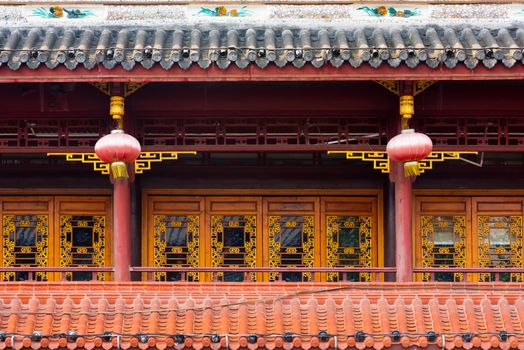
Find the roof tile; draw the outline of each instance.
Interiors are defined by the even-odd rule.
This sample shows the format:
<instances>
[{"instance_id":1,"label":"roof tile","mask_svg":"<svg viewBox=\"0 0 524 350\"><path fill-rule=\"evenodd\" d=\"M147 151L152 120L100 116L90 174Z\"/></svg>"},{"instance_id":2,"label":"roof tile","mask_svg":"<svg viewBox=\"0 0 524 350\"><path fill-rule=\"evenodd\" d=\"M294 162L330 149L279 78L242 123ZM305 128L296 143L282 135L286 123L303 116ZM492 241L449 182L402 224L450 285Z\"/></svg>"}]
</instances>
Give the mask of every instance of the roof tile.
<instances>
[{"instance_id":1,"label":"roof tile","mask_svg":"<svg viewBox=\"0 0 524 350\"><path fill-rule=\"evenodd\" d=\"M55 283L27 284L8 283L9 288L0 288L0 331L8 333L6 341L0 344L0 350L10 346L12 332L17 334L15 348L95 348L114 349L121 344L122 348L159 349L184 346L188 350L220 346L211 342L210 334L229 334L228 345L233 349L282 348L285 344L283 334L289 332L296 334L291 345L297 349L324 349L334 345L334 337L326 343L317 337L320 330L337 335L336 344L341 350L347 347L384 349L396 343L407 348L411 346L427 347L429 342L425 332L446 333L445 349L481 347L485 349L496 347L503 349L524 347L523 327L524 297L521 284L507 291L505 284L464 285L459 290L451 285L413 284L371 284L367 287L353 288L349 285L312 284L263 284L241 285L224 283L219 286L208 284L178 284L174 285L147 283L126 284L104 283L84 284L80 283L60 284ZM102 334L107 331L115 334L125 334L120 343L115 339L110 343L105 343ZM176 345L172 338L179 333L187 335L182 345ZM66 334L73 329L80 337L70 343ZM29 335L36 331L40 332L44 338L34 342ZM255 344L249 344L248 334L258 334ZM502 331L509 333L507 341L501 340L497 334ZM364 331L363 340L355 339L358 331ZM140 334L146 335L146 344L140 344ZM471 340L465 341L461 335L471 333ZM439 335L435 342L439 347L444 344ZM394 339L393 331L400 331L400 339ZM221 343L224 347L226 340L222 338Z\"/></svg>"},{"instance_id":2,"label":"roof tile","mask_svg":"<svg viewBox=\"0 0 524 350\"><path fill-rule=\"evenodd\" d=\"M434 69L443 64L450 69L462 64L471 69L475 68L480 62L489 69L500 63L508 68L523 62L524 29L516 27L495 29L445 28L427 26L425 27L356 29L305 29L254 28L227 30L190 28L180 29L162 29L100 28L82 29L54 28L6 29L6 39L0 47L0 62L15 71L24 65L34 70L44 63L49 70L63 65L68 69L73 70L80 66L90 69L101 63L107 70L120 66L127 70L131 70L138 65L148 69L159 63L165 70L175 67L187 69L195 63L204 70L214 64L224 70L233 63L243 70L252 64L264 69L269 63L281 67L291 64L298 68L310 64L318 68L328 64L338 67L348 63L354 67L359 67L366 63L375 68L385 64L395 68L404 64L413 69L422 63Z\"/></svg>"}]
</instances>

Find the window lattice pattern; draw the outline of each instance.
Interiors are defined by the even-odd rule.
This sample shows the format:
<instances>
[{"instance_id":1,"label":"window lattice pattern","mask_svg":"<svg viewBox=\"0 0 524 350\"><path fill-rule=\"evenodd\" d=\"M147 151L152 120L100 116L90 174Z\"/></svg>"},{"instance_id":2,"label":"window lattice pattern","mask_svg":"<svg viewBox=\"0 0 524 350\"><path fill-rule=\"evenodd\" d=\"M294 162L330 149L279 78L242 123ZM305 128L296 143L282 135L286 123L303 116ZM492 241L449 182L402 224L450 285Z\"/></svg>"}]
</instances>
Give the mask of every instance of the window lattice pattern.
<instances>
[{"instance_id":1,"label":"window lattice pattern","mask_svg":"<svg viewBox=\"0 0 524 350\"><path fill-rule=\"evenodd\" d=\"M200 237L199 216L195 215L180 216L160 215L154 215L154 267L199 267L199 251ZM186 278L180 272L155 272L153 277L155 281L177 281L183 279L189 281L199 281L201 275L197 272L188 272Z\"/></svg>"}]
</instances>

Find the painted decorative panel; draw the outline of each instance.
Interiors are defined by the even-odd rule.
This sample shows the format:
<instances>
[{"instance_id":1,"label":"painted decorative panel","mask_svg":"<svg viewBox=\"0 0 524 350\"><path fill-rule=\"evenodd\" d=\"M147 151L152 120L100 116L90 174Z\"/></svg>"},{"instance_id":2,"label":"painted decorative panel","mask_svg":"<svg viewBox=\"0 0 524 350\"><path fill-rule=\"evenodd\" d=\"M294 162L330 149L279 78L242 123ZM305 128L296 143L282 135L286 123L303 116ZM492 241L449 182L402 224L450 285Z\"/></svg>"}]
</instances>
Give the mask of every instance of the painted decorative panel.
<instances>
[{"instance_id":1,"label":"painted decorative panel","mask_svg":"<svg viewBox=\"0 0 524 350\"><path fill-rule=\"evenodd\" d=\"M256 247L256 231L257 219L255 215L211 215L211 261L213 267L255 267L257 254ZM247 280L256 281L256 273L250 273L246 276L243 272L219 272L215 275L219 281L242 281Z\"/></svg>"},{"instance_id":2,"label":"painted decorative panel","mask_svg":"<svg viewBox=\"0 0 524 350\"><path fill-rule=\"evenodd\" d=\"M269 261L270 267L314 267L314 216L269 216ZM281 279L285 281L311 281L313 276L310 272L285 272L280 274L278 273L270 273L270 281L275 281Z\"/></svg>"},{"instance_id":3,"label":"painted decorative panel","mask_svg":"<svg viewBox=\"0 0 524 350\"><path fill-rule=\"evenodd\" d=\"M371 216L327 216L327 238L327 267L344 267L348 266L361 267L371 267L373 263L372 220ZM371 281L373 276L369 273L335 273L327 273L327 280L331 282L343 280L352 281Z\"/></svg>"},{"instance_id":4,"label":"painted decorative panel","mask_svg":"<svg viewBox=\"0 0 524 350\"><path fill-rule=\"evenodd\" d=\"M477 217L478 229L478 257L479 267L523 267L522 246L522 216L502 216L480 215ZM500 275L500 281L522 281L522 274L512 273L504 273ZM479 281L489 281L494 280L494 274L486 273L482 273L479 277Z\"/></svg>"},{"instance_id":5,"label":"painted decorative panel","mask_svg":"<svg viewBox=\"0 0 524 350\"><path fill-rule=\"evenodd\" d=\"M106 249L105 241L106 237L106 217L93 215L60 215L60 266L76 266L80 267L84 266L101 267L105 267ZM66 280L92 280L92 272L66 272ZM97 273L97 280L105 280L106 277L104 273Z\"/></svg>"},{"instance_id":6,"label":"painted decorative panel","mask_svg":"<svg viewBox=\"0 0 524 350\"><path fill-rule=\"evenodd\" d=\"M154 267L199 267L199 259L200 227L198 215L180 215L176 216L166 215L154 215ZM183 273L177 272L155 272L153 277L155 281L176 281L180 280L193 281L200 281L200 276L198 272L189 272L185 277Z\"/></svg>"},{"instance_id":7,"label":"painted decorative panel","mask_svg":"<svg viewBox=\"0 0 524 350\"><path fill-rule=\"evenodd\" d=\"M3 215L3 265L6 267L47 267L49 258L48 249L48 223L49 219L47 215ZM29 280L29 273L25 272L7 272L3 274L3 281ZM38 281L48 281L48 275L44 272L37 272L34 278Z\"/></svg>"},{"instance_id":8,"label":"painted decorative panel","mask_svg":"<svg viewBox=\"0 0 524 350\"><path fill-rule=\"evenodd\" d=\"M422 256L422 267L466 267L466 216L421 216ZM445 281L452 282L463 281L464 277L463 273L435 273L434 279L437 281ZM431 277L429 273L423 273L423 281L429 281Z\"/></svg>"}]
</instances>

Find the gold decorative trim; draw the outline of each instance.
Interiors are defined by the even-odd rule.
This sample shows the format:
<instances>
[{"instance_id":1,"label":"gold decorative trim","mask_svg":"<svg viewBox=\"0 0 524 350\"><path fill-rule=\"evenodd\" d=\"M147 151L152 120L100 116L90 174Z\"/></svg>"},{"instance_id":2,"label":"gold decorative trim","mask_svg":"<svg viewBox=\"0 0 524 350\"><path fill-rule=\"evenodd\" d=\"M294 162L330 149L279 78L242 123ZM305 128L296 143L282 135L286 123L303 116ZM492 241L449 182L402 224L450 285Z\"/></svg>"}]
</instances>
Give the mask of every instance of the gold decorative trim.
<instances>
[{"instance_id":1,"label":"gold decorative trim","mask_svg":"<svg viewBox=\"0 0 524 350\"><path fill-rule=\"evenodd\" d=\"M189 154L196 155L197 151L177 151L173 152L142 152L135 162L134 167L135 174L141 174L146 170L151 170L151 163L156 163L168 160L177 160L180 154ZM105 175L110 175L110 164L102 162L96 155L95 153L47 153L48 156L66 156L66 161L79 162L87 164L93 164L93 170Z\"/></svg>"},{"instance_id":2,"label":"gold decorative trim","mask_svg":"<svg viewBox=\"0 0 524 350\"><path fill-rule=\"evenodd\" d=\"M400 96L400 86L399 81L391 80L377 80L375 82L381 85L391 92L397 95L398 96Z\"/></svg>"},{"instance_id":3,"label":"gold decorative trim","mask_svg":"<svg viewBox=\"0 0 524 350\"><path fill-rule=\"evenodd\" d=\"M424 91L431 86L437 82L438 81L424 80L415 80L413 83L413 96L416 96Z\"/></svg>"},{"instance_id":4,"label":"gold decorative trim","mask_svg":"<svg viewBox=\"0 0 524 350\"><path fill-rule=\"evenodd\" d=\"M413 80L412 83L413 96L416 96L424 91L438 81L426 80ZM402 95L401 94L400 87L400 81L392 80L376 80L375 82L381 85L391 92L398 96Z\"/></svg>"},{"instance_id":5,"label":"gold decorative trim","mask_svg":"<svg viewBox=\"0 0 524 350\"><path fill-rule=\"evenodd\" d=\"M86 164L93 164L93 170L105 175L110 175L110 164L102 162L96 155L95 153L47 153L47 156L66 156L66 161L75 162L80 162Z\"/></svg>"},{"instance_id":6,"label":"gold decorative trim","mask_svg":"<svg viewBox=\"0 0 524 350\"><path fill-rule=\"evenodd\" d=\"M386 152L382 151L328 151L328 154L345 154L347 159L356 159L369 162L373 162L373 169L379 170L383 173L389 173L389 160ZM429 156L423 160L418 161L419 165L419 169L421 174L428 170L432 170L434 162L443 162L449 160L460 160L463 154L477 154L479 152L469 151L460 152L431 152Z\"/></svg>"},{"instance_id":7,"label":"gold decorative trim","mask_svg":"<svg viewBox=\"0 0 524 350\"><path fill-rule=\"evenodd\" d=\"M178 151L174 152L142 152L138 158L135 162L135 174L142 174L146 170L151 170L151 163L156 163L168 160L178 160L179 154L189 154L196 155L196 151Z\"/></svg>"},{"instance_id":8,"label":"gold decorative trim","mask_svg":"<svg viewBox=\"0 0 524 350\"><path fill-rule=\"evenodd\" d=\"M383 173L389 173L389 162L388 157L386 152L380 151L328 151L328 154L346 154L346 159L353 160L355 159L367 162L373 162L373 169L379 170Z\"/></svg>"},{"instance_id":9,"label":"gold decorative trim","mask_svg":"<svg viewBox=\"0 0 524 350\"><path fill-rule=\"evenodd\" d=\"M142 87L148 83L146 82L131 82L125 84L125 89L124 96L127 97L131 95L141 88Z\"/></svg>"},{"instance_id":10,"label":"gold decorative trim","mask_svg":"<svg viewBox=\"0 0 524 350\"><path fill-rule=\"evenodd\" d=\"M109 96L111 95L110 86L110 84L106 82L90 82L89 84L93 86L103 93Z\"/></svg>"},{"instance_id":11,"label":"gold decorative trim","mask_svg":"<svg viewBox=\"0 0 524 350\"><path fill-rule=\"evenodd\" d=\"M146 82L129 82L131 83L126 83L125 86L124 97L128 97L134 93L142 87L148 83ZM111 96L111 84L107 82L92 82L88 83L90 84L106 95Z\"/></svg>"},{"instance_id":12,"label":"gold decorative trim","mask_svg":"<svg viewBox=\"0 0 524 350\"><path fill-rule=\"evenodd\" d=\"M449 160L461 160L462 155L469 154L478 154L478 152L431 152L429 156L423 160L419 161L418 160L420 173L423 173L427 170L433 169L433 162L443 162Z\"/></svg>"}]
</instances>

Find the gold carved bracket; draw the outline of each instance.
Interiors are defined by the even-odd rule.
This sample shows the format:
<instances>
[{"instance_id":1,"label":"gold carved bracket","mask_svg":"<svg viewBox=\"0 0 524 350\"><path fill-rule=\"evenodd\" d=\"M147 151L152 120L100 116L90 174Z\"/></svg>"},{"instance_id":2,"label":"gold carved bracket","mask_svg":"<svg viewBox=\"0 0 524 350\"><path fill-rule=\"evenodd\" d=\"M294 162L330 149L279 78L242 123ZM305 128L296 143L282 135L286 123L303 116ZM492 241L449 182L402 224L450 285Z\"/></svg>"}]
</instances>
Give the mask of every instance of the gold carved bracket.
<instances>
[{"instance_id":1,"label":"gold carved bracket","mask_svg":"<svg viewBox=\"0 0 524 350\"><path fill-rule=\"evenodd\" d=\"M413 82L413 96L416 96L424 91L431 86L437 82L438 81L424 80L417 80Z\"/></svg>"},{"instance_id":2,"label":"gold carved bracket","mask_svg":"<svg viewBox=\"0 0 524 350\"><path fill-rule=\"evenodd\" d=\"M399 81L387 80L379 80L375 82L381 85L391 92L398 96L400 96L401 95L400 90L400 83Z\"/></svg>"},{"instance_id":3,"label":"gold carved bracket","mask_svg":"<svg viewBox=\"0 0 524 350\"><path fill-rule=\"evenodd\" d=\"M389 162L388 157L386 152L378 151L328 151L328 154L345 154L346 159L355 160L360 160L366 162L373 162L373 169L379 170L383 173L389 173Z\"/></svg>"},{"instance_id":4,"label":"gold carved bracket","mask_svg":"<svg viewBox=\"0 0 524 350\"><path fill-rule=\"evenodd\" d=\"M75 162L80 162L86 164L92 164L94 172L100 172L101 174L108 175L110 174L110 164L102 162L96 155L95 153L47 153L48 156L66 156L66 161Z\"/></svg>"},{"instance_id":5,"label":"gold carved bracket","mask_svg":"<svg viewBox=\"0 0 524 350\"><path fill-rule=\"evenodd\" d=\"M196 155L196 151L179 151L175 152L142 152L138 158L135 162L135 174L141 174L145 171L151 169L151 164L161 162L168 160L178 160L180 154L187 154Z\"/></svg>"},{"instance_id":6,"label":"gold carved bracket","mask_svg":"<svg viewBox=\"0 0 524 350\"><path fill-rule=\"evenodd\" d=\"M169 160L177 160L180 154L187 154L196 155L196 151L175 151L173 152L142 152L134 164L134 170L135 174L141 174L147 170L151 170L151 164ZM79 162L86 164L93 164L93 170L105 175L110 175L110 164L103 162L97 157L95 153L48 153L47 156L66 156L66 161Z\"/></svg>"},{"instance_id":7,"label":"gold carved bracket","mask_svg":"<svg viewBox=\"0 0 524 350\"><path fill-rule=\"evenodd\" d=\"M148 83L146 82L135 82L133 83L127 83L125 84L125 88L124 97L127 97L131 95L141 88L142 87Z\"/></svg>"},{"instance_id":8,"label":"gold carved bracket","mask_svg":"<svg viewBox=\"0 0 524 350\"><path fill-rule=\"evenodd\" d=\"M131 83L125 83L124 97L128 97L134 93L142 87L148 83L146 82L135 82ZM111 89L111 84L107 82L92 82L91 85L95 87L100 91L105 94L109 96L112 96Z\"/></svg>"},{"instance_id":9,"label":"gold carved bracket","mask_svg":"<svg viewBox=\"0 0 524 350\"><path fill-rule=\"evenodd\" d=\"M373 169L379 170L383 173L389 173L390 168L387 153L383 151L328 151L328 154L345 154L347 159L355 159L367 162L373 162ZM442 162L449 160L463 160L462 156L468 154L478 154L478 152L470 151L463 152L459 151L457 152L431 152L429 156L419 162L419 167L420 173L424 173L427 170L433 169L433 163Z\"/></svg>"},{"instance_id":10,"label":"gold carved bracket","mask_svg":"<svg viewBox=\"0 0 524 350\"><path fill-rule=\"evenodd\" d=\"M111 94L110 84L106 82L91 82L90 84L106 95L110 96Z\"/></svg>"},{"instance_id":11,"label":"gold carved bracket","mask_svg":"<svg viewBox=\"0 0 524 350\"><path fill-rule=\"evenodd\" d=\"M438 81L424 80L417 80L412 81L412 85L413 97L421 93ZM392 80L379 80L375 82L381 85L391 92L398 96L401 96L400 81Z\"/></svg>"}]
</instances>

